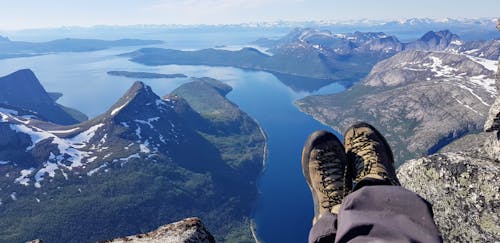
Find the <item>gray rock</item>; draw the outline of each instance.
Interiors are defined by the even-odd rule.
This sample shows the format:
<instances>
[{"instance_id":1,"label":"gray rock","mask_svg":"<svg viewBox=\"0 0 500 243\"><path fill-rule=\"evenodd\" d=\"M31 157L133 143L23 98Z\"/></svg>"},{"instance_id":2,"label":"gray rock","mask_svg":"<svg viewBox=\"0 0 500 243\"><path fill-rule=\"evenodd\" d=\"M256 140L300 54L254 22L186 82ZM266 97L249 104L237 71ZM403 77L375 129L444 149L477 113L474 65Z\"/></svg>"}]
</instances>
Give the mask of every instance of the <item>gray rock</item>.
<instances>
[{"instance_id":1,"label":"gray rock","mask_svg":"<svg viewBox=\"0 0 500 243\"><path fill-rule=\"evenodd\" d=\"M408 161L399 168L398 177L404 187L417 193L432 204L436 222L446 242L496 242L500 240L500 180L498 176L500 172L500 163L484 156L484 154L471 152L465 153L445 153Z\"/></svg>"},{"instance_id":2,"label":"gray rock","mask_svg":"<svg viewBox=\"0 0 500 243\"><path fill-rule=\"evenodd\" d=\"M197 242L202 243L214 243L215 239L205 227L199 218L188 218L183 220L162 226L152 232L119 238L113 239L114 240L103 241L100 243L138 243L142 242L155 243L193 243Z\"/></svg>"}]
</instances>

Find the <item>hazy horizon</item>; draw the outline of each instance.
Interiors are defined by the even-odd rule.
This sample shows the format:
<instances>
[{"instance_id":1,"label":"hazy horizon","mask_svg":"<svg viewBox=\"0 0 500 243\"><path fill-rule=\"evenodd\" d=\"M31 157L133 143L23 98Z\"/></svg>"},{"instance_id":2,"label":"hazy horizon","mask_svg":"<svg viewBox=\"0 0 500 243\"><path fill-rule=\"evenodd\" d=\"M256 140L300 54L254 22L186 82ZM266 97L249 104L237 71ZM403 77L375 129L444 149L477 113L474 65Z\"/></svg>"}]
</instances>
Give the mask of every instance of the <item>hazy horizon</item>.
<instances>
[{"instance_id":1,"label":"hazy horizon","mask_svg":"<svg viewBox=\"0 0 500 243\"><path fill-rule=\"evenodd\" d=\"M40 1L31 0L11 1L0 0L3 6L0 10L0 30L8 31L17 30L69 27L116 26L145 25L208 25L237 24L284 21L288 22L321 21L372 20L398 20L412 18L429 18L438 20L447 18L460 19L497 18L500 7L500 1L492 0L462 1L444 0L439 2L430 0L412 1L399 1L389 0L371 1L355 0L351 1L329 0L234 0L151 0L137 1L129 0L117 1L113 0L107 1L96 0L63 2L54 0Z\"/></svg>"}]
</instances>

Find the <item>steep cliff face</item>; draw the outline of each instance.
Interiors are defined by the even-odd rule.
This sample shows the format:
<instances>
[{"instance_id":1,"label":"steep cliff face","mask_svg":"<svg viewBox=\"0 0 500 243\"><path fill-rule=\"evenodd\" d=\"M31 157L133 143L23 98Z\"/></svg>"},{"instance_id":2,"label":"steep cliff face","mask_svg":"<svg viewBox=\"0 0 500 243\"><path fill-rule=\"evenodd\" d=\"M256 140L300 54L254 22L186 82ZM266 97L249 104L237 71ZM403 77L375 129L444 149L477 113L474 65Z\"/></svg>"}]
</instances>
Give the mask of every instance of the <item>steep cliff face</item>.
<instances>
[{"instance_id":1,"label":"steep cliff face","mask_svg":"<svg viewBox=\"0 0 500 243\"><path fill-rule=\"evenodd\" d=\"M491 108L490 110L489 117L485 125L485 131L489 132L496 131L500 130L500 96L498 96L495 102ZM500 90L500 67L499 65L498 70L496 76L497 81L496 84L497 90ZM499 29L500 31L500 18L497 25L497 29Z\"/></svg>"},{"instance_id":2,"label":"steep cliff face","mask_svg":"<svg viewBox=\"0 0 500 243\"><path fill-rule=\"evenodd\" d=\"M498 176L500 172L500 94L490 110L490 114L485 126L485 132L475 135L466 136L443 149L448 152L408 161L399 168L398 176L403 186L416 192L433 204L435 219L446 241L453 242L500 242L500 216L498 210L500 206L500 180ZM496 87L500 89L500 76L497 71L496 78ZM500 31L500 18L497 27Z\"/></svg>"}]
</instances>

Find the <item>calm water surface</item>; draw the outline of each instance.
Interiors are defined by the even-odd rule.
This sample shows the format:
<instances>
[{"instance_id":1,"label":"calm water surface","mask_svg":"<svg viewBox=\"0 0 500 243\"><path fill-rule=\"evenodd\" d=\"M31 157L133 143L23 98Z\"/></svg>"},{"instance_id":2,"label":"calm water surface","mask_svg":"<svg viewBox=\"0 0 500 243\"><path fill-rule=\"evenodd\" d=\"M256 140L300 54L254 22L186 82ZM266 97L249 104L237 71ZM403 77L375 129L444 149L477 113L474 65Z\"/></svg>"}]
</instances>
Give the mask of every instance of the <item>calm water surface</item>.
<instances>
[{"instance_id":1,"label":"calm water surface","mask_svg":"<svg viewBox=\"0 0 500 243\"><path fill-rule=\"evenodd\" d=\"M227 97L260 122L269 138L268 155L265 171L259 180L260 197L257 204L254 217L257 223L259 238L266 242L306 242L313 214L313 206L309 191L302 175L300 163L302 146L308 135L316 129L329 129L298 110L293 104L295 100L310 94L305 92L296 92L284 85L271 74L264 72L246 71L229 67L183 66L173 65L150 67L130 62L125 58L118 57L115 55L138 48L122 48L84 53L65 53L26 58L0 60L0 75L3 76L19 69L28 68L33 70L48 92L63 92L64 96L57 102L67 106L77 108L92 118L104 112L122 96L135 80L123 77L108 76L106 72L112 70L136 71L166 73L181 73L195 77L209 76L223 81L235 88ZM183 83L188 82L187 78L171 79L143 80L160 96L167 94ZM315 93L330 93L343 91L344 87L333 84Z\"/></svg>"}]
</instances>

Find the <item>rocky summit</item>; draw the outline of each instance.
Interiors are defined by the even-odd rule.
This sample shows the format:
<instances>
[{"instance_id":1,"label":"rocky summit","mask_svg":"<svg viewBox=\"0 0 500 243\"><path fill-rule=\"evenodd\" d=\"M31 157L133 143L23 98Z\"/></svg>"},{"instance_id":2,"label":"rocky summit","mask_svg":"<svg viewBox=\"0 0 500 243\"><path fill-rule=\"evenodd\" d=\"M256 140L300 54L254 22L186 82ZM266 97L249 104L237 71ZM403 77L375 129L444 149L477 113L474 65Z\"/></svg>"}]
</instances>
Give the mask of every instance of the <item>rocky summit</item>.
<instances>
[{"instance_id":1,"label":"rocky summit","mask_svg":"<svg viewBox=\"0 0 500 243\"><path fill-rule=\"evenodd\" d=\"M500 95L498 95L495 103L490 110L490 115L485 125L485 132L467 136L442 149L448 152L408 161L398 169L398 176L402 184L407 188L416 192L433 204L435 219L442 233L444 240L448 242L500 242L500 217L498 209L500 208L500 181L498 176L500 172L500 122L498 118L500 114L498 106ZM500 78L497 72L496 86L500 88ZM498 27L500 31L500 19Z\"/></svg>"},{"instance_id":2,"label":"rocky summit","mask_svg":"<svg viewBox=\"0 0 500 243\"><path fill-rule=\"evenodd\" d=\"M186 219L173 223L162 226L155 230L154 231L143 234L136 235L118 238L111 240L98 242L101 243L140 243L140 242L157 243L215 243L215 239L205 227L199 218L186 218Z\"/></svg>"}]
</instances>

